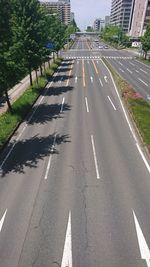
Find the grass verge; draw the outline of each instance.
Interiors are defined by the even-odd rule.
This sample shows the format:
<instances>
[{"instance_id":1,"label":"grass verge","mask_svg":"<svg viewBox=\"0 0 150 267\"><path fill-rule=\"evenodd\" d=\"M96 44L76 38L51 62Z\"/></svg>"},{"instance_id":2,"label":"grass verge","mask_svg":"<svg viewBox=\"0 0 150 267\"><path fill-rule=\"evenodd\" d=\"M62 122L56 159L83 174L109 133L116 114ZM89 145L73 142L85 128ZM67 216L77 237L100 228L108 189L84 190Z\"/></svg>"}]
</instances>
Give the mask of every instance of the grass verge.
<instances>
[{"instance_id":1,"label":"grass verge","mask_svg":"<svg viewBox=\"0 0 150 267\"><path fill-rule=\"evenodd\" d=\"M142 139L144 146L146 146L150 154L150 105L135 91L133 87L120 77L120 76L108 62L105 58L103 60L111 72L120 94L124 101L134 121Z\"/></svg>"},{"instance_id":2,"label":"grass verge","mask_svg":"<svg viewBox=\"0 0 150 267\"><path fill-rule=\"evenodd\" d=\"M13 110L13 114L12 114L8 111L0 115L0 149L4 148L3 147L10 138L16 129L26 116L30 110L31 108L38 98L41 92L45 87L49 79L57 69L58 67L61 63L62 59L56 59L54 63L46 70L46 74L45 78L44 76L39 78L39 83L34 82L32 87L28 87L26 91L22 94L22 96L17 99L12 105Z\"/></svg>"}]
</instances>

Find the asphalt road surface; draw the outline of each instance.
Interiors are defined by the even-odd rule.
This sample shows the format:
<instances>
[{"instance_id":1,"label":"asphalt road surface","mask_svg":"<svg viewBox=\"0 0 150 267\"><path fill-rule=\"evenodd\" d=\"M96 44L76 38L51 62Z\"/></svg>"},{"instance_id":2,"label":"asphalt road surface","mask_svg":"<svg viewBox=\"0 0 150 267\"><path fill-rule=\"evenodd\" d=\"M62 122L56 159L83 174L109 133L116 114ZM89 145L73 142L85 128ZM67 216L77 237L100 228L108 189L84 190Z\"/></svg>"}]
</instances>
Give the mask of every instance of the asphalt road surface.
<instances>
[{"instance_id":1,"label":"asphalt road surface","mask_svg":"<svg viewBox=\"0 0 150 267\"><path fill-rule=\"evenodd\" d=\"M58 71L48 85L45 91L37 102L30 115L19 128L1 156L0 169L1 173L0 186L0 267L133 267L150 267L150 169L149 160L146 156L135 134L131 123L128 118L108 70L101 59L101 53L94 47L90 48L91 43L85 38L79 38L72 49L63 54L65 58ZM113 53L112 48L102 53Z\"/></svg>"}]
</instances>

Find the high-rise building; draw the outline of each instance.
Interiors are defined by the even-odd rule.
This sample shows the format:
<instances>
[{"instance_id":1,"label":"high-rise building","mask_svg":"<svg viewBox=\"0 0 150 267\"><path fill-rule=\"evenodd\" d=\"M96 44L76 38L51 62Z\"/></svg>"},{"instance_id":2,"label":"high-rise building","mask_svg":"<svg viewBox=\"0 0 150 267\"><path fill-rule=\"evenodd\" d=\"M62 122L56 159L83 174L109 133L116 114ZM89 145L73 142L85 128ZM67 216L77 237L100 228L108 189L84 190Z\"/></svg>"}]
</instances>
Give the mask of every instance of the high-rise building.
<instances>
[{"instance_id":1,"label":"high-rise building","mask_svg":"<svg viewBox=\"0 0 150 267\"><path fill-rule=\"evenodd\" d=\"M96 18L94 22L93 29L96 31L101 31L101 29L104 23L104 20L103 20L99 18L97 18L97 20Z\"/></svg>"},{"instance_id":2,"label":"high-rise building","mask_svg":"<svg viewBox=\"0 0 150 267\"><path fill-rule=\"evenodd\" d=\"M132 4L132 0L112 0L111 11L110 20L110 24L119 26L120 27L121 27L124 32L128 32L130 17Z\"/></svg>"},{"instance_id":3,"label":"high-rise building","mask_svg":"<svg viewBox=\"0 0 150 267\"><path fill-rule=\"evenodd\" d=\"M131 15L130 19L129 30L129 36L132 36L133 38L137 38L143 35L144 33L144 31L148 22L150 22L150 0L133 0L132 7Z\"/></svg>"},{"instance_id":4,"label":"high-rise building","mask_svg":"<svg viewBox=\"0 0 150 267\"><path fill-rule=\"evenodd\" d=\"M106 26L110 24L110 16L105 16L105 26Z\"/></svg>"},{"instance_id":5,"label":"high-rise building","mask_svg":"<svg viewBox=\"0 0 150 267\"><path fill-rule=\"evenodd\" d=\"M68 25L71 21L71 9L70 0L60 0L57 2L40 2L41 6L45 6L48 10L51 13L55 13L57 14L59 19L66 25Z\"/></svg>"}]
</instances>

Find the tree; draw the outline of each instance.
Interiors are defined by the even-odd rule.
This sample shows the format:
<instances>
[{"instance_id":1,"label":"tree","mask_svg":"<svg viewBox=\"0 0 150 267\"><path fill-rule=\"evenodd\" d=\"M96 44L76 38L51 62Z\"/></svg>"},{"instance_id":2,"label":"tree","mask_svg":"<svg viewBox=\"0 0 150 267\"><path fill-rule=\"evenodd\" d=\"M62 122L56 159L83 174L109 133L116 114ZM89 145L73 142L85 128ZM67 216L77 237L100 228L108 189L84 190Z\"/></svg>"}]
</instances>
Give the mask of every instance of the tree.
<instances>
[{"instance_id":1,"label":"tree","mask_svg":"<svg viewBox=\"0 0 150 267\"><path fill-rule=\"evenodd\" d=\"M143 37L141 38L142 48L144 52L144 56L146 60L147 56L147 53L150 49L150 22L147 26L146 31Z\"/></svg>"}]
</instances>

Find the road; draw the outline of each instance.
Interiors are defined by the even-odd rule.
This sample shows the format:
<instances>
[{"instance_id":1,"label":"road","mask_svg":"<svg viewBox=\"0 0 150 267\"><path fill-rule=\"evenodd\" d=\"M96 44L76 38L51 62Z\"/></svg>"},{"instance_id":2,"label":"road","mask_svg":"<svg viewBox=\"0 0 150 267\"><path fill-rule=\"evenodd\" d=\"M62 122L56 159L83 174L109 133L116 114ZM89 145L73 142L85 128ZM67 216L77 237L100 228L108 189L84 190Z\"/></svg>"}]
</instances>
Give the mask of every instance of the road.
<instances>
[{"instance_id":1,"label":"road","mask_svg":"<svg viewBox=\"0 0 150 267\"><path fill-rule=\"evenodd\" d=\"M146 157L135 134L131 123L128 119L108 70L98 55L93 54L86 39L81 37L75 44L73 50L66 52L66 58L29 115L17 131L1 156L0 161L1 176L0 183L0 267L51 267L55 266L68 267L143 267L150 266L150 223L150 168L149 161ZM70 55L75 58L69 60Z\"/></svg>"}]
</instances>

